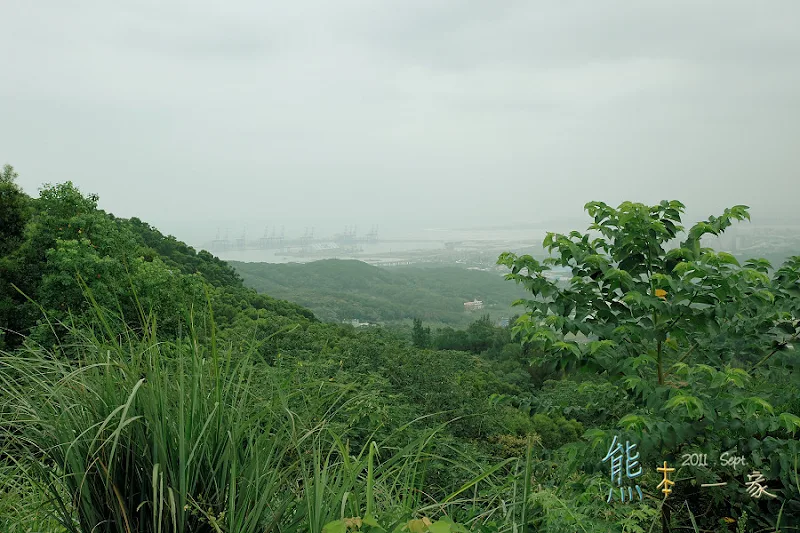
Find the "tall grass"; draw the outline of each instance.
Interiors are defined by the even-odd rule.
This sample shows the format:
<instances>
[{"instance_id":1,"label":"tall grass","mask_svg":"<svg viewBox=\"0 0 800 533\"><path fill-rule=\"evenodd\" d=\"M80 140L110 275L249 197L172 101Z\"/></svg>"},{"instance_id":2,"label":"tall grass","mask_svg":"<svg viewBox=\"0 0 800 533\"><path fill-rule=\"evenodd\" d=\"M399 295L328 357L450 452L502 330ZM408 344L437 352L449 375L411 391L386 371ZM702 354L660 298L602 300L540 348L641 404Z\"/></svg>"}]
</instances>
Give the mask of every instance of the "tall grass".
<instances>
[{"instance_id":1,"label":"tall grass","mask_svg":"<svg viewBox=\"0 0 800 533\"><path fill-rule=\"evenodd\" d=\"M154 321L143 315L144 331L116 333L101 326L100 332L71 327L70 360L33 345L12 354L0 354L0 382L7 407L0 423L0 433L17 468L44 498L47 510L68 532L222 533L321 532L326 523L349 516L373 515L392 528L418 513L430 515L444 514L486 524L491 519L512 526L516 502L508 500L510 480L502 475L504 464L487 470L463 457L449 462L470 480L438 502L426 494L424 465L430 460L449 461L433 452L432 444L440 427L409 440L366 444L359 450L351 450L347 436L331 429L337 406L347 401L343 396L333 401L309 390L289 391L276 375L253 363L249 352L218 348L213 325L198 334L188 316L185 336L170 342L158 340ZM103 324L102 311L98 310L98 324Z\"/></svg>"},{"instance_id":2,"label":"tall grass","mask_svg":"<svg viewBox=\"0 0 800 533\"><path fill-rule=\"evenodd\" d=\"M95 337L83 337L77 347L81 357L75 361L63 361L37 349L2 357L4 385L15 406L18 449L31 455L31 463L63 526L71 531L220 531L223 523L229 531L263 531L259 522L275 512L284 496L279 489L281 466L287 447L279 418L270 414L271 401L254 396L247 356L237 360L205 349L191 338L161 344L150 334L136 340L117 344L102 343Z\"/></svg>"},{"instance_id":3,"label":"tall grass","mask_svg":"<svg viewBox=\"0 0 800 533\"><path fill-rule=\"evenodd\" d=\"M43 506L47 504L46 497L31 481L29 477L25 475L21 465L5 457L0 459L0 533L63 532L56 520L41 511Z\"/></svg>"}]
</instances>

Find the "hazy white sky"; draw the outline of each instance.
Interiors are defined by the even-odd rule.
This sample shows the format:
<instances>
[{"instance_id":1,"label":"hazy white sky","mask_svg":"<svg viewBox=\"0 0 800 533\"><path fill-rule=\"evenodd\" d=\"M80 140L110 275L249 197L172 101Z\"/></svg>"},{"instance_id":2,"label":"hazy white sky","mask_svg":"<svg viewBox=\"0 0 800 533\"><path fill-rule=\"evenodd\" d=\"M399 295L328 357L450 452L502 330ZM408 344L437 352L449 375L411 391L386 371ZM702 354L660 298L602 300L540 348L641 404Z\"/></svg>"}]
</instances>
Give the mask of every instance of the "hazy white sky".
<instances>
[{"instance_id":1,"label":"hazy white sky","mask_svg":"<svg viewBox=\"0 0 800 533\"><path fill-rule=\"evenodd\" d=\"M578 216L585 201L680 199L704 215L736 203L749 203L755 214L796 213L800 187L800 4L797 0L743 1L672 0L640 2L624 0L546 2L532 1L415 0L213 1L1 0L0 7L0 162L16 166L22 186L33 194L41 183L74 180L84 191L99 193L102 207L120 216L138 216L192 243L211 238L219 226L261 234L264 225L285 224L287 229L316 224L318 234L340 231L345 224L468 226Z\"/></svg>"}]
</instances>

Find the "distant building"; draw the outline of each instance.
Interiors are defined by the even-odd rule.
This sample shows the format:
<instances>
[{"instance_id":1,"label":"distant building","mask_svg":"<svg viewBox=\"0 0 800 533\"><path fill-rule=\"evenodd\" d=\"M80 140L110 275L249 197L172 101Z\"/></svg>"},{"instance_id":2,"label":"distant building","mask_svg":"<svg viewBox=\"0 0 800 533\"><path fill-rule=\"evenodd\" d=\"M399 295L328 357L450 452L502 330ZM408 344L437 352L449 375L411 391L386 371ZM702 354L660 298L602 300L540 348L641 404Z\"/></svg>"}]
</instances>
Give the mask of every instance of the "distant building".
<instances>
[{"instance_id":1,"label":"distant building","mask_svg":"<svg viewBox=\"0 0 800 533\"><path fill-rule=\"evenodd\" d=\"M322 242L318 243L311 244L311 249L315 252L324 251L335 250L339 249L339 245L334 242Z\"/></svg>"},{"instance_id":2,"label":"distant building","mask_svg":"<svg viewBox=\"0 0 800 533\"><path fill-rule=\"evenodd\" d=\"M510 320L509 318L503 317L497 322L497 326L502 328L506 328L509 326Z\"/></svg>"},{"instance_id":3,"label":"distant building","mask_svg":"<svg viewBox=\"0 0 800 533\"><path fill-rule=\"evenodd\" d=\"M465 311L470 312L476 311L480 310L484 308L484 302L475 299L471 302L467 302L463 303Z\"/></svg>"},{"instance_id":4,"label":"distant building","mask_svg":"<svg viewBox=\"0 0 800 533\"><path fill-rule=\"evenodd\" d=\"M341 321L342 323L351 325L356 328L370 327L377 326L377 324L366 322L362 322L358 319L346 319Z\"/></svg>"}]
</instances>

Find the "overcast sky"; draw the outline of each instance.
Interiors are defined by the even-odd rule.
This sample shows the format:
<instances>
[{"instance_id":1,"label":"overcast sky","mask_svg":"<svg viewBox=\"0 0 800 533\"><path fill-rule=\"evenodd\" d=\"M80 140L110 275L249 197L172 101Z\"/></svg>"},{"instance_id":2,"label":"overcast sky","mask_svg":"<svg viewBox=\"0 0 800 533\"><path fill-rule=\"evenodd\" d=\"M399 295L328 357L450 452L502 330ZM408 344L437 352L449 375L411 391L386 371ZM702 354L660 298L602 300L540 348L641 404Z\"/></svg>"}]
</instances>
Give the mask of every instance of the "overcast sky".
<instances>
[{"instance_id":1,"label":"overcast sky","mask_svg":"<svg viewBox=\"0 0 800 533\"><path fill-rule=\"evenodd\" d=\"M213 1L139 0L135 1L1 0L0 13L0 162L16 166L23 188L33 194L42 183L72 180L85 191L100 194L102 208L121 216L138 216L192 243L212 238L218 226L261 234L265 225L316 226L318 234L340 231L344 225L470 226L578 216L585 201L680 199L703 215L737 203L751 204L754 216L796 212L800 191L800 4L797 0L743 1L612 1L330 0L269 2L261 0Z\"/></svg>"}]
</instances>

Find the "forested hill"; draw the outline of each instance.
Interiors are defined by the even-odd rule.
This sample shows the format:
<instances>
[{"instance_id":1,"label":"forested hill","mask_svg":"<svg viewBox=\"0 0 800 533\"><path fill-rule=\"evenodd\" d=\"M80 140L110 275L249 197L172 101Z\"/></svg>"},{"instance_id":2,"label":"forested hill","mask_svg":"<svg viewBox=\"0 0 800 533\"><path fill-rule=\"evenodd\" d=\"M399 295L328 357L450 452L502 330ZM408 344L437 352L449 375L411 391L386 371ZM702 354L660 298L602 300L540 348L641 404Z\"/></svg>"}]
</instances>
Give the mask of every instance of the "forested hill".
<instances>
[{"instance_id":1,"label":"forested hill","mask_svg":"<svg viewBox=\"0 0 800 533\"><path fill-rule=\"evenodd\" d=\"M795 346L800 338L800 255L777 266L757 257L740 263L734 256L700 246L700 239L750 217L746 207L736 206L686 229L681 226L683 203L586 205L598 238L578 232L548 236L544 243L554 252L545 265L529 255L502 254L509 282L489 273L442 269L384 270L356 262L328 261L305 265L235 265L245 282L229 264L162 234L139 219L120 219L97 208L97 196L84 194L71 183L44 186L36 199L17 188L12 167L0 174L0 494L0 531L201 533L467 531L439 521L426 530L420 516L469 524L469 531L499 532L788 531L800 522L800 363ZM345 300L359 302L362 320L392 304L400 317L445 310L475 296L498 304L516 299L521 285L531 292L513 333L482 318L460 331L415 321L410 340L402 328L364 328L324 322L303 306L274 298L290 287L322 311ZM574 275L567 285L544 275L549 266L569 269ZM252 269L271 272L258 295ZM673 486L664 494L661 470L669 463ZM614 480L611 460L629 474Z\"/></svg>"},{"instance_id":2,"label":"forested hill","mask_svg":"<svg viewBox=\"0 0 800 533\"><path fill-rule=\"evenodd\" d=\"M7 166L0 180L0 208L2 227L0 238L0 348L19 346L26 336L49 345L59 340L67 322L92 322L94 305L114 311L116 327L142 327L142 312L157 317L160 331L165 334L175 334L186 311L199 318L211 304L221 324L231 321L247 307L268 312L276 325L285 321L314 319L313 314L300 306L261 295L243 287L241 280L229 265L205 251L198 252L172 236L167 236L137 218L123 219L97 209L97 196L84 194L70 182L43 187L38 198L29 197L15 185L13 169Z\"/></svg>"},{"instance_id":3,"label":"forested hill","mask_svg":"<svg viewBox=\"0 0 800 533\"><path fill-rule=\"evenodd\" d=\"M475 299L484 301L486 312L495 317L511 315L511 303L525 296L519 287L505 281L496 273L453 267L407 267L381 268L354 260L329 259L302 264L279 264L230 262L244 281L245 285L272 296L294 302L309 308L321 319L331 321L354 319L372 322L389 322L417 318L434 323L459 326L467 324L476 317L464 312L463 303Z\"/></svg>"}]
</instances>

